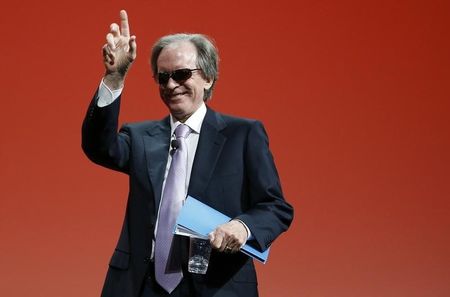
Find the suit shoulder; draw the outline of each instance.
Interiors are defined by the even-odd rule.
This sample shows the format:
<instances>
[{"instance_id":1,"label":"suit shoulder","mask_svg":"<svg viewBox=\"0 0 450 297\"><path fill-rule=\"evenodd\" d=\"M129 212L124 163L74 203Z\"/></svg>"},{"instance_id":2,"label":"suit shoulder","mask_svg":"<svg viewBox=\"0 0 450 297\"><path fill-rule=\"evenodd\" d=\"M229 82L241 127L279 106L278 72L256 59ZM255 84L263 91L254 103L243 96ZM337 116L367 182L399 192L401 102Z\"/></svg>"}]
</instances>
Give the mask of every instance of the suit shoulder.
<instances>
[{"instance_id":1,"label":"suit shoulder","mask_svg":"<svg viewBox=\"0 0 450 297\"><path fill-rule=\"evenodd\" d=\"M256 137L256 138L267 139L267 134L264 125L259 120L234 116L220 113L215 113L215 116L217 125L216 127L227 137L252 139Z\"/></svg>"},{"instance_id":2,"label":"suit shoulder","mask_svg":"<svg viewBox=\"0 0 450 297\"><path fill-rule=\"evenodd\" d=\"M228 126L256 126L263 126L262 122L260 120L256 119L247 118L234 116L235 115L230 115L221 113L217 113L223 120L226 124Z\"/></svg>"}]
</instances>

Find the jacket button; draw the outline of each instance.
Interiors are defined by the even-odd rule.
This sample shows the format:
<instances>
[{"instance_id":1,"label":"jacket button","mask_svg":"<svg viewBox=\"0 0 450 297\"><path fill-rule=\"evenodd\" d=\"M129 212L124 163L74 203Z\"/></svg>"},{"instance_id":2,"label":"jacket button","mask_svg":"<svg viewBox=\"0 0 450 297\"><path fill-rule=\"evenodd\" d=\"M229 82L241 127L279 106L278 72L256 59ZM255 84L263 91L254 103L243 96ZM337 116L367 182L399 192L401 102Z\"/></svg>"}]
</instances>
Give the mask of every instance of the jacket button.
<instances>
[{"instance_id":1,"label":"jacket button","mask_svg":"<svg viewBox=\"0 0 450 297\"><path fill-rule=\"evenodd\" d=\"M144 258L144 263L149 263L150 261L150 257L148 256Z\"/></svg>"}]
</instances>

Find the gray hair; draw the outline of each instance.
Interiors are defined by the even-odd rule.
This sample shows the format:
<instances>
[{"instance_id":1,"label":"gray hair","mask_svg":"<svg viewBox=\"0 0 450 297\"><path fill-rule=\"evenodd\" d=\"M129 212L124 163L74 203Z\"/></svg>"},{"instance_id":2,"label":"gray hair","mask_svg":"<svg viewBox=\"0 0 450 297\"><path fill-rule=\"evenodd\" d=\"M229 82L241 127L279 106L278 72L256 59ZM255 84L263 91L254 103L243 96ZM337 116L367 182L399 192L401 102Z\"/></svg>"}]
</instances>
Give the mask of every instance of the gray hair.
<instances>
[{"instance_id":1,"label":"gray hair","mask_svg":"<svg viewBox=\"0 0 450 297\"><path fill-rule=\"evenodd\" d=\"M151 60L151 66L154 78L156 78L158 73L157 60L164 47L175 42L188 41L192 43L197 48L197 56L196 67L201 69L205 77L213 82L211 88L208 90L205 89L204 96L204 101L206 101L212 97L212 92L218 77L218 70L219 58L217 49L214 44L213 40L208 36L201 34L178 33L178 34L167 35L160 38L152 47Z\"/></svg>"}]
</instances>

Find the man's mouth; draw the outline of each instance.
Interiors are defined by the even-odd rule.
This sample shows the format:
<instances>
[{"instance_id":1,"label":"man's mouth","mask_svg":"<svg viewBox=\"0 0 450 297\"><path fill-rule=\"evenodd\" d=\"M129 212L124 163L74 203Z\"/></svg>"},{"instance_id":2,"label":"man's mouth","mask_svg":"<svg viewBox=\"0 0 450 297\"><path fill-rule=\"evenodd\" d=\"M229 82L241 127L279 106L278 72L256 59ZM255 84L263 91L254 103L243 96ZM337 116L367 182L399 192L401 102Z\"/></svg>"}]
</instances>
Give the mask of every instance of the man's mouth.
<instances>
[{"instance_id":1,"label":"man's mouth","mask_svg":"<svg viewBox=\"0 0 450 297\"><path fill-rule=\"evenodd\" d=\"M180 97L188 93L186 92L178 92L180 93L167 94L166 98L171 99L177 99L175 98Z\"/></svg>"}]
</instances>

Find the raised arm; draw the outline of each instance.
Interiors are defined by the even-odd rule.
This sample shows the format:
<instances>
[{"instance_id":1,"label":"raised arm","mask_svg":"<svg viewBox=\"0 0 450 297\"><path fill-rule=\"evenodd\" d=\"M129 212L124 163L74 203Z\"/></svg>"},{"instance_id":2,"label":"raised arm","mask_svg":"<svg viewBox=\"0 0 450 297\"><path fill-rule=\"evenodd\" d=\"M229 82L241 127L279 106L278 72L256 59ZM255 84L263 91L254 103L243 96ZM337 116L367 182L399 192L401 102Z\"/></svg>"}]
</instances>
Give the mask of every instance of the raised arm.
<instances>
[{"instance_id":1,"label":"raised arm","mask_svg":"<svg viewBox=\"0 0 450 297\"><path fill-rule=\"evenodd\" d=\"M111 103L102 106L98 105L98 93L96 93L89 107L83 123L82 132L82 147L87 156L93 161L103 166L124 172L128 172L129 144L128 129L122 129L118 134L118 122L120 106L120 100L116 100ZM121 22L120 27L115 23L111 24L110 31L106 36L106 43L103 47L103 57L105 68L105 75L103 81L112 91L121 88L128 70L136 57L136 45L135 36L130 36L130 32L127 14L123 9L120 13Z\"/></svg>"},{"instance_id":2,"label":"raised arm","mask_svg":"<svg viewBox=\"0 0 450 297\"><path fill-rule=\"evenodd\" d=\"M120 26L116 23L112 23L110 26L110 31L106 36L106 42L103 47L103 58L105 69L104 83L111 89L114 90L122 87L128 70L136 57L136 50L137 46L136 41L136 36L132 35L130 37L130 29L127 14L125 10L120 10Z\"/></svg>"}]
</instances>

